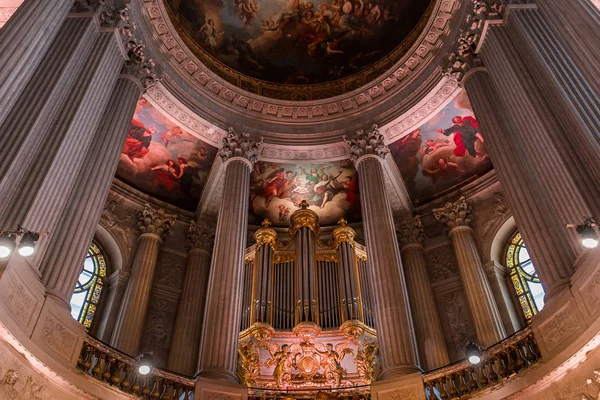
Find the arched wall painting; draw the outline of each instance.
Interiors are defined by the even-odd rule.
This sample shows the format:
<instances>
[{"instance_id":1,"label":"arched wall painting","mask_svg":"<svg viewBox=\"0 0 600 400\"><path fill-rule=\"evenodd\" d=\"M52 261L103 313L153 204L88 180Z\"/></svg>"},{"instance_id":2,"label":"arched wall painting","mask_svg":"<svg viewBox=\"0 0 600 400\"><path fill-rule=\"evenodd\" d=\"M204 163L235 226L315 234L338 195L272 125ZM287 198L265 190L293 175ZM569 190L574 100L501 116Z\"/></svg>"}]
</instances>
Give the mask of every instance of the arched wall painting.
<instances>
[{"instance_id":1,"label":"arched wall painting","mask_svg":"<svg viewBox=\"0 0 600 400\"><path fill-rule=\"evenodd\" d=\"M309 208L318 213L320 224L324 226L337 224L338 220L343 217L350 222L360 221L360 203L358 190L357 173L349 159L321 164L286 164L258 161L251 175L250 202L250 223L258 225L264 218L268 218L275 226L289 226L290 216L299 206L302 200L306 200L310 204Z\"/></svg>"},{"instance_id":2,"label":"arched wall painting","mask_svg":"<svg viewBox=\"0 0 600 400\"><path fill-rule=\"evenodd\" d=\"M191 48L198 47L228 67L244 75L272 83L301 85L328 82L357 73L382 60L402 43L418 25L428 8L431 0L322 0L318 1L289 0L166 0L178 24L195 45Z\"/></svg>"},{"instance_id":3,"label":"arched wall painting","mask_svg":"<svg viewBox=\"0 0 600 400\"><path fill-rule=\"evenodd\" d=\"M142 191L162 200L191 211L196 209L199 199L217 152L217 148L207 144L186 132L167 118L143 98L140 98L123 148L118 167L117 176L125 182Z\"/></svg>"},{"instance_id":4,"label":"arched wall painting","mask_svg":"<svg viewBox=\"0 0 600 400\"><path fill-rule=\"evenodd\" d=\"M401 139L393 143L389 147L404 180L408 191L414 203L419 204L427 201L456 186L486 173L493 167L485 146L485 139L481 133L465 92L463 91L451 102L430 120L417 129Z\"/></svg>"}]
</instances>

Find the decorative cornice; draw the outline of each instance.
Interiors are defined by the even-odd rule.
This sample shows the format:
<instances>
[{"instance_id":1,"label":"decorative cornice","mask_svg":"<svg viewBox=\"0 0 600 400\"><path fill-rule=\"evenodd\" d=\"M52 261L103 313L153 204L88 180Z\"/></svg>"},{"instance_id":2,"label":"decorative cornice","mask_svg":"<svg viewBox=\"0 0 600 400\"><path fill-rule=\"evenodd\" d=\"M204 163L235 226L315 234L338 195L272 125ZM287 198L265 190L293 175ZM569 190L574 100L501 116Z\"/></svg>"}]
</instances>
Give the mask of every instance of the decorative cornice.
<instances>
[{"instance_id":1,"label":"decorative cornice","mask_svg":"<svg viewBox=\"0 0 600 400\"><path fill-rule=\"evenodd\" d=\"M214 244L215 232L215 227L210 225L204 224L203 225L199 224L195 221L191 221L188 229L188 233L186 237L186 248L188 252L194 249L200 249L208 251L212 250Z\"/></svg>"},{"instance_id":2,"label":"decorative cornice","mask_svg":"<svg viewBox=\"0 0 600 400\"><path fill-rule=\"evenodd\" d=\"M404 219L399 222L398 236L400 243L401 247L412 244L416 244L423 245L425 237L424 232L424 228L422 224L421 219L419 215L418 215L411 219Z\"/></svg>"},{"instance_id":3,"label":"decorative cornice","mask_svg":"<svg viewBox=\"0 0 600 400\"><path fill-rule=\"evenodd\" d=\"M359 160L366 155L374 155L384 159L389 152L389 150L385 144L383 135L379 131L377 125L373 125L368 131L358 130L353 138L349 138L345 136L343 138L349 150L349 158L357 165Z\"/></svg>"},{"instance_id":4,"label":"decorative cornice","mask_svg":"<svg viewBox=\"0 0 600 400\"><path fill-rule=\"evenodd\" d=\"M171 227L174 225L176 218L176 214L169 214L162 209L157 209L146 203L143 210L139 213L137 226L141 234L154 234L158 236L162 239L169 233Z\"/></svg>"},{"instance_id":5,"label":"decorative cornice","mask_svg":"<svg viewBox=\"0 0 600 400\"><path fill-rule=\"evenodd\" d=\"M470 227L472 220L472 206L468 204L465 197L463 196L453 203L451 202L446 203L443 208L433 209L433 214L436 219L446 225L448 229L452 230L458 227Z\"/></svg>"},{"instance_id":6,"label":"decorative cornice","mask_svg":"<svg viewBox=\"0 0 600 400\"><path fill-rule=\"evenodd\" d=\"M300 204L300 209L295 211L290 217L291 224L289 228L289 232L290 236L294 236L299 229L303 227L307 227L312 230L317 238L320 236L320 232L319 217L315 211L308 209L309 204L304 200Z\"/></svg>"},{"instance_id":7,"label":"decorative cornice","mask_svg":"<svg viewBox=\"0 0 600 400\"><path fill-rule=\"evenodd\" d=\"M343 160L349 158L347 146L343 142L331 143L333 144L310 146L289 146L275 145L266 143L262 146L260 156L261 161L290 163L291 162L318 162Z\"/></svg>"},{"instance_id":8,"label":"decorative cornice","mask_svg":"<svg viewBox=\"0 0 600 400\"><path fill-rule=\"evenodd\" d=\"M271 247L274 252L277 246L277 233L274 229L270 228L271 222L267 219L265 219L262 224L262 228L257 230L254 235L256 242L256 250L264 245L267 245Z\"/></svg>"},{"instance_id":9,"label":"decorative cornice","mask_svg":"<svg viewBox=\"0 0 600 400\"><path fill-rule=\"evenodd\" d=\"M352 246L354 246L354 239L356 235L356 231L347 225L347 221L343 218L338 221L339 227L332 232L334 248L338 248L341 243L348 243Z\"/></svg>"},{"instance_id":10,"label":"decorative cornice","mask_svg":"<svg viewBox=\"0 0 600 400\"><path fill-rule=\"evenodd\" d=\"M249 161L253 166L258 160L258 154L263 142L262 138L255 140L251 139L249 134L243 132L238 134L233 128L229 128L227 136L223 140L223 145L220 150L219 155L223 162L235 157L243 158Z\"/></svg>"}]
</instances>

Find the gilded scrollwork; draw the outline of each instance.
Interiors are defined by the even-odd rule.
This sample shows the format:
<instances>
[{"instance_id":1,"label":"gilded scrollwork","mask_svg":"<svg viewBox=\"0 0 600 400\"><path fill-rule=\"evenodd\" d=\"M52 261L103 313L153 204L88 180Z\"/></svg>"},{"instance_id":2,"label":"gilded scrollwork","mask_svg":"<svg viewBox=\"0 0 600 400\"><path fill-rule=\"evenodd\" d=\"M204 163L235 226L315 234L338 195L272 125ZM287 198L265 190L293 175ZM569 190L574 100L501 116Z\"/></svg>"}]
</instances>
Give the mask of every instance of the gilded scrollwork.
<instances>
[{"instance_id":1,"label":"gilded scrollwork","mask_svg":"<svg viewBox=\"0 0 600 400\"><path fill-rule=\"evenodd\" d=\"M354 240L356 236L356 231L347 225L347 221L343 218L338 221L339 227L334 230L332 234L333 238L333 247L337 248L342 243L348 243L354 247Z\"/></svg>"},{"instance_id":2,"label":"gilded scrollwork","mask_svg":"<svg viewBox=\"0 0 600 400\"><path fill-rule=\"evenodd\" d=\"M256 385L256 381L260 374L260 360L258 348L252 340L241 343L238 350L239 355L240 369L240 376L243 382L246 386L253 387Z\"/></svg>"},{"instance_id":3,"label":"gilded scrollwork","mask_svg":"<svg viewBox=\"0 0 600 400\"><path fill-rule=\"evenodd\" d=\"M308 209L309 205L304 199L300 204L301 208L293 213L290 218L291 224L289 228L289 234L293 237L300 228L305 227L309 228L314 233L317 238L320 236L319 216L315 211Z\"/></svg>"},{"instance_id":4,"label":"gilded scrollwork","mask_svg":"<svg viewBox=\"0 0 600 400\"><path fill-rule=\"evenodd\" d=\"M378 354L378 345L376 339L365 339L362 348L357 353L354 362L357 367L357 371L366 384L370 384L374 381L375 375L375 370Z\"/></svg>"},{"instance_id":5,"label":"gilded scrollwork","mask_svg":"<svg viewBox=\"0 0 600 400\"><path fill-rule=\"evenodd\" d=\"M259 248L265 245L270 246L274 251L278 246L277 233L274 229L270 228L271 222L267 219L265 219L262 224L262 228L258 229L254 234L256 242L256 247Z\"/></svg>"}]
</instances>

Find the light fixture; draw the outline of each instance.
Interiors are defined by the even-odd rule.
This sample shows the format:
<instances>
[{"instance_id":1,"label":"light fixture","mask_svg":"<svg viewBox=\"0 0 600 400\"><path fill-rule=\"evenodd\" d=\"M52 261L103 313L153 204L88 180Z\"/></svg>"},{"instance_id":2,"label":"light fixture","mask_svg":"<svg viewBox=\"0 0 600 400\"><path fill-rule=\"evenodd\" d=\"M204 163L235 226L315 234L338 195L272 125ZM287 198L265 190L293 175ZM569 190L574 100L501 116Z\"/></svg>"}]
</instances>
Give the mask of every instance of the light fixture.
<instances>
[{"instance_id":1,"label":"light fixture","mask_svg":"<svg viewBox=\"0 0 600 400\"><path fill-rule=\"evenodd\" d=\"M12 234L8 233L4 233L0 235L0 259L4 259L10 256L10 255L14 249L15 245L15 236Z\"/></svg>"},{"instance_id":2,"label":"light fixture","mask_svg":"<svg viewBox=\"0 0 600 400\"><path fill-rule=\"evenodd\" d=\"M28 232L23 234L18 246L18 251L20 255L24 257L28 257L34 254L35 252L36 241L39 239L39 234L32 232Z\"/></svg>"},{"instance_id":3,"label":"light fixture","mask_svg":"<svg viewBox=\"0 0 600 400\"><path fill-rule=\"evenodd\" d=\"M149 374L152 370L153 366L153 361L152 352L147 352L138 358L137 365L138 372L139 374L144 376Z\"/></svg>"},{"instance_id":4,"label":"light fixture","mask_svg":"<svg viewBox=\"0 0 600 400\"><path fill-rule=\"evenodd\" d=\"M472 342L469 342L466 347L466 356L468 360L471 364L479 364L481 360L482 354L480 347L476 344Z\"/></svg>"},{"instance_id":5,"label":"light fixture","mask_svg":"<svg viewBox=\"0 0 600 400\"><path fill-rule=\"evenodd\" d=\"M586 248L593 249L597 247L599 242L597 233L594 227L598 225L593 218L589 217L585 219L585 220L583 225L579 225L575 228L580 237L582 245Z\"/></svg>"}]
</instances>

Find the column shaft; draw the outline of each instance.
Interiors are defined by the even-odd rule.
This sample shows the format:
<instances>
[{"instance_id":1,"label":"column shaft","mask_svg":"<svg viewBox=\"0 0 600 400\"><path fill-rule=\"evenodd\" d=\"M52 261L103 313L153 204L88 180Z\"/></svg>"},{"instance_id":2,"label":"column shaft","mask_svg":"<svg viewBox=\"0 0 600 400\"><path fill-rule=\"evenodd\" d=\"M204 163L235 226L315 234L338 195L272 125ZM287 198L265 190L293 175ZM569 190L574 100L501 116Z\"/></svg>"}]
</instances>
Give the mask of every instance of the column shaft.
<instances>
[{"instance_id":1,"label":"column shaft","mask_svg":"<svg viewBox=\"0 0 600 400\"><path fill-rule=\"evenodd\" d=\"M90 147L84 159L84 165L80 170L57 227L53 233L44 258L41 263L42 279L47 291L55 295L68 304L80 273L89 246L100 218L118 163L123 143L126 137L140 92L137 84L129 79L122 78L117 80L110 97L110 101L95 133Z\"/></svg>"},{"instance_id":2,"label":"column shaft","mask_svg":"<svg viewBox=\"0 0 600 400\"><path fill-rule=\"evenodd\" d=\"M244 257L247 233L248 207L251 163L244 159L235 157L228 160L225 169L223 196L219 212L207 296L207 301L200 354L200 376L233 382L237 382L236 374L238 345L239 325L241 314Z\"/></svg>"},{"instance_id":3,"label":"column shaft","mask_svg":"<svg viewBox=\"0 0 600 400\"><path fill-rule=\"evenodd\" d=\"M506 336L502 322L488 281L476 246L471 228L467 226L459 226L449 231L460 272L461 278L465 291L467 299L473 318L477 335L481 345L488 347L502 340Z\"/></svg>"},{"instance_id":4,"label":"column shaft","mask_svg":"<svg viewBox=\"0 0 600 400\"><path fill-rule=\"evenodd\" d=\"M416 317L413 321L423 369L429 371L449 364L450 362L436 304L434 299L434 295L428 275L426 261L422 244L412 243L402 247L401 252L412 313Z\"/></svg>"},{"instance_id":5,"label":"column shaft","mask_svg":"<svg viewBox=\"0 0 600 400\"><path fill-rule=\"evenodd\" d=\"M374 310L382 371L380 376L384 379L400 376L418 371L417 364L418 357L403 269L390 206L385 185L385 181L380 160L373 154L357 161L364 230L369 260L368 264L372 279Z\"/></svg>"},{"instance_id":6,"label":"column shaft","mask_svg":"<svg viewBox=\"0 0 600 400\"><path fill-rule=\"evenodd\" d=\"M482 128L487 147L494 163L495 170L504 189L503 192L525 241L548 298L565 286L574 272L573 265L575 256L562 224L562 220L552 205L549 198L544 193L542 186L535 173L529 166L532 162L530 153L521 146L517 130L507 115L509 111L500 101L494 84L489 74L485 71L477 71L466 78L464 85L475 113Z\"/></svg>"},{"instance_id":7,"label":"column shaft","mask_svg":"<svg viewBox=\"0 0 600 400\"><path fill-rule=\"evenodd\" d=\"M209 251L194 247L188 254L184 285L181 295L170 348L168 362L168 369L188 376L194 376L197 371L198 357L206 297L211 258Z\"/></svg>"},{"instance_id":8,"label":"column shaft","mask_svg":"<svg viewBox=\"0 0 600 400\"><path fill-rule=\"evenodd\" d=\"M0 90L0 123L4 120L25 88L29 80L42 60L58 32L60 27L73 4L75 0L25 0L0 31Z\"/></svg>"},{"instance_id":9,"label":"column shaft","mask_svg":"<svg viewBox=\"0 0 600 400\"><path fill-rule=\"evenodd\" d=\"M112 346L131 356L137 356L141 340L150 298L150 291L157 263L161 238L155 233L144 233L139 237L134 258L132 262L131 274L111 341Z\"/></svg>"}]
</instances>

